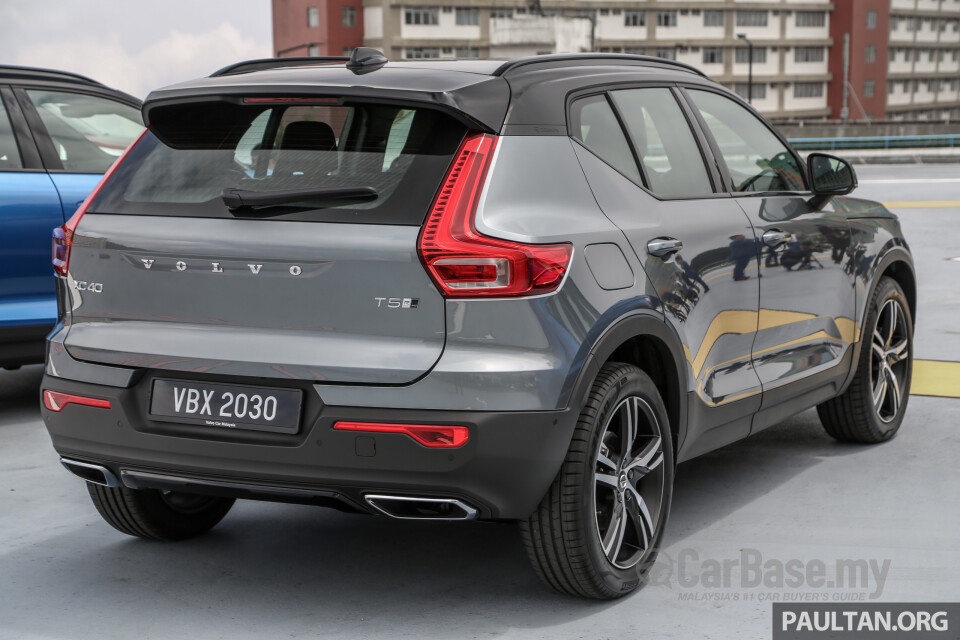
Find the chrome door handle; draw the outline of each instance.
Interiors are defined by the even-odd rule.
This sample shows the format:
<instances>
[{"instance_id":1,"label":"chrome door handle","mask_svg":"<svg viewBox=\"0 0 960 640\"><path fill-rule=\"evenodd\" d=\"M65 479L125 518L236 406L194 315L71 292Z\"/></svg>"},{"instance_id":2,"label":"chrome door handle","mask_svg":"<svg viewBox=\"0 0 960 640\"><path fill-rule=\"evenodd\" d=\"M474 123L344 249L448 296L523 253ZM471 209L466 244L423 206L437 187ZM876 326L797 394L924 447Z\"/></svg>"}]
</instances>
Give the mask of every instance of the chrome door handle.
<instances>
[{"instance_id":1,"label":"chrome door handle","mask_svg":"<svg viewBox=\"0 0 960 640\"><path fill-rule=\"evenodd\" d=\"M647 251L650 255L662 258L665 258L671 254L678 252L684 247L680 239L660 237L648 241L647 246Z\"/></svg>"},{"instance_id":2,"label":"chrome door handle","mask_svg":"<svg viewBox=\"0 0 960 640\"><path fill-rule=\"evenodd\" d=\"M772 248L778 247L786 243L790 240L791 234L775 230L765 231L762 237L764 244Z\"/></svg>"}]
</instances>

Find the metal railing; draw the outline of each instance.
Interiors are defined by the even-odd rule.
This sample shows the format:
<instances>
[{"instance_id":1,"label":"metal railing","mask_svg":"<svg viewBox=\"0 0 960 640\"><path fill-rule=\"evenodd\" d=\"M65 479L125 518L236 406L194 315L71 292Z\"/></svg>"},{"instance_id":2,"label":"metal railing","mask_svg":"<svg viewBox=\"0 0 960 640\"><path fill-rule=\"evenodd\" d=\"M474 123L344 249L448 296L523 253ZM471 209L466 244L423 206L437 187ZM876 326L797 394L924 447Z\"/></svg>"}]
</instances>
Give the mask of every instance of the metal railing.
<instances>
[{"instance_id":1,"label":"metal railing","mask_svg":"<svg viewBox=\"0 0 960 640\"><path fill-rule=\"evenodd\" d=\"M871 149L886 149L932 147L960 148L960 134L892 136L803 138L789 138L789 142L794 149L801 150Z\"/></svg>"}]
</instances>

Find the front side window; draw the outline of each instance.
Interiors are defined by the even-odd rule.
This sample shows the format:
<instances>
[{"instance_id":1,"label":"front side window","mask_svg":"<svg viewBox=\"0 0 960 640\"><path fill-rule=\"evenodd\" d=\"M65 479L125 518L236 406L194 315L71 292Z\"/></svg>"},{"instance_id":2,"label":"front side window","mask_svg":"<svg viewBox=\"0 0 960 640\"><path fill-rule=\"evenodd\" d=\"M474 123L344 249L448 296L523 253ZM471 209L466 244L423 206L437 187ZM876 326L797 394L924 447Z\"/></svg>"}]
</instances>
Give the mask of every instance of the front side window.
<instances>
[{"instance_id":1,"label":"front side window","mask_svg":"<svg viewBox=\"0 0 960 640\"><path fill-rule=\"evenodd\" d=\"M624 120L634 147L642 165L648 188L655 194L665 196L689 196L709 194L713 189L699 147L678 103L668 88L646 88L613 91L611 95Z\"/></svg>"},{"instance_id":2,"label":"front side window","mask_svg":"<svg viewBox=\"0 0 960 640\"><path fill-rule=\"evenodd\" d=\"M735 192L789 192L805 190L802 173L794 155L766 125L745 107L728 97L712 92L700 90L687 90L704 120L717 145L731 177L731 190Z\"/></svg>"},{"instance_id":3,"label":"front side window","mask_svg":"<svg viewBox=\"0 0 960 640\"><path fill-rule=\"evenodd\" d=\"M37 90L27 90L27 94L35 107L51 139L64 170L79 173L104 173L143 130L142 118L139 110L131 106L101 97L75 93Z\"/></svg>"},{"instance_id":4,"label":"front side window","mask_svg":"<svg viewBox=\"0 0 960 640\"><path fill-rule=\"evenodd\" d=\"M638 184L642 184L638 168L624 133L605 95L596 95L576 100L571 106L571 132L574 138L582 142L585 147L618 171Z\"/></svg>"}]
</instances>

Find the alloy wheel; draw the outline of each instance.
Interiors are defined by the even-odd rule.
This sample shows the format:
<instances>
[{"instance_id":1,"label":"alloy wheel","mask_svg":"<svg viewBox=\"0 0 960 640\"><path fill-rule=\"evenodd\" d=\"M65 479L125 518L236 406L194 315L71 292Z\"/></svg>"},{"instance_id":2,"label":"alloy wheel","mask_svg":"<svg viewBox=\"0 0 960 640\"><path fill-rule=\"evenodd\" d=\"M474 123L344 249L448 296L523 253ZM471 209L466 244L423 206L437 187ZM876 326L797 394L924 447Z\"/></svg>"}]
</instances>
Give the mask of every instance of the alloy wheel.
<instances>
[{"instance_id":1,"label":"alloy wheel","mask_svg":"<svg viewBox=\"0 0 960 640\"><path fill-rule=\"evenodd\" d=\"M883 423L890 423L899 415L904 396L909 366L910 345L906 317L899 301L895 299L888 299L883 305L878 315L871 342L871 375L873 402L877 415Z\"/></svg>"},{"instance_id":2,"label":"alloy wheel","mask_svg":"<svg viewBox=\"0 0 960 640\"><path fill-rule=\"evenodd\" d=\"M620 569L627 569L636 565L650 548L661 512L664 488L662 428L655 413L650 405L640 397L632 396L622 400L611 414L601 434L595 465L595 498L596 526L603 554L611 564Z\"/></svg>"}]
</instances>

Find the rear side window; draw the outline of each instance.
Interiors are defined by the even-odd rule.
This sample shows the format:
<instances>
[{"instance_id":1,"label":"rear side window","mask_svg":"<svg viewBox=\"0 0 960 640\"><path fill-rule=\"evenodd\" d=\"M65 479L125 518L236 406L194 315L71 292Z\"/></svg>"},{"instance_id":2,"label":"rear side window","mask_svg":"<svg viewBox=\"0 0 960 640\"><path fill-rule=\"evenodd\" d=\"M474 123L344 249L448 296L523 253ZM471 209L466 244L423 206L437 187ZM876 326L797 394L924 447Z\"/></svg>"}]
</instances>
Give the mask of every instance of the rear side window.
<instances>
[{"instance_id":1,"label":"rear side window","mask_svg":"<svg viewBox=\"0 0 960 640\"><path fill-rule=\"evenodd\" d=\"M803 176L794 155L765 124L744 107L731 99L713 92L688 89L689 94L700 112L719 148L724 161L731 175L732 190L736 192L760 192L805 191Z\"/></svg>"},{"instance_id":2,"label":"rear side window","mask_svg":"<svg viewBox=\"0 0 960 640\"><path fill-rule=\"evenodd\" d=\"M0 98L0 171L5 170L22 168L22 163L18 148L10 121L2 100Z\"/></svg>"},{"instance_id":3,"label":"rear side window","mask_svg":"<svg viewBox=\"0 0 960 640\"><path fill-rule=\"evenodd\" d=\"M626 124L643 167L644 175L652 192L665 196L692 196L712 193L713 189L698 145L678 103L668 88L645 88L613 91L611 95Z\"/></svg>"},{"instance_id":4,"label":"rear side window","mask_svg":"<svg viewBox=\"0 0 960 640\"><path fill-rule=\"evenodd\" d=\"M596 95L577 100L571 104L571 126L574 137L579 140L591 151L625 176L637 183L642 184L639 171L623 130L605 95Z\"/></svg>"},{"instance_id":5,"label":"rear side window","mask_svg":"<svg viewBox=\"0 0 960 640\"><path fill-rule=\"evenodd\" d=\"M251 104L217 101L155 108L151 113L151 131L142 139L91 206L93 212L216 217L268 215L273 218L320 221L417 225L421 224L467 128L436 110L370 103L322 105ZM376 199L362 202L345 203L310 199L230 212L220 195L226 189L265 193L353 188L373 189Z\"/></svg>"},{"instance_id":6,"label":"rear side window","mask_svg":"<svg viewBox=\"0 0 960 640\"><path fill-rule=\"evenodd\" d=\"M35 107L51 139L64 170L77 173L104 173L122 153L140 134L144 128L139 110L126 104L100 97L76 93L35 90L27 90L27 95Z\"/></svg>"}]
</instances>

